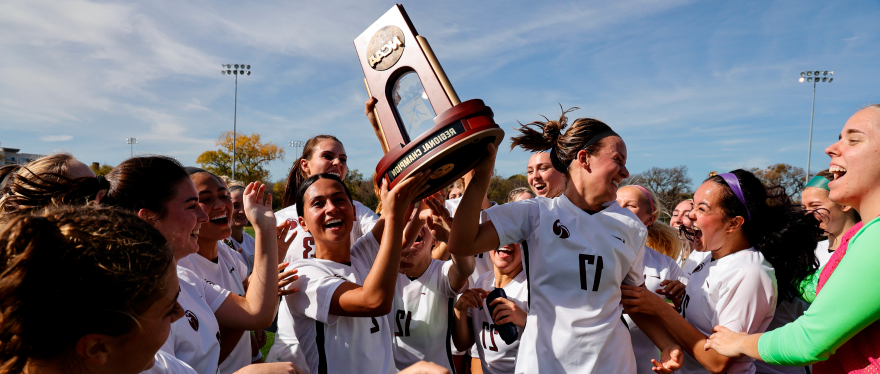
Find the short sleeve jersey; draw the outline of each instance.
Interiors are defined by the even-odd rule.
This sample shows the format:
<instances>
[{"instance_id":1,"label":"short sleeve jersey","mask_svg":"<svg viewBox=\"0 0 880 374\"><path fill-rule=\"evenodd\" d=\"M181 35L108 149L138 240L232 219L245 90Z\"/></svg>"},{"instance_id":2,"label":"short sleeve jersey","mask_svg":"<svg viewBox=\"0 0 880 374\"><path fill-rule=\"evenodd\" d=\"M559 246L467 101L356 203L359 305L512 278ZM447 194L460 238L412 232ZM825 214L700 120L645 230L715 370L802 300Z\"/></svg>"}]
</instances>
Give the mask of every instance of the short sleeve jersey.
<instances>
[{"instance_id":1,"label":"short sleeve jersey","mask_svg":"<svg viewBox=\"0 0 880 374\"><path fill-rule=\"evenodd\" d=\"M174 356L159 349L154 356L154 365L148 370L141 372L141 374L198 374L190 366L174 357Z\"/></svg>"},{"instance_id":2,"label":"short sleeve jersey","mask_svg":"<svg viewBox=\"0 0 880 374\"><path fill-rule=\"evenodd\" d=\"M665 280L677 280L687 285L688 279L675 260L658 252L651 248L645 247L644 262L644 267L645 287L656 294L656 290L661 288L660 283ZM642 331L638 327L626 313L623 316L630 331L637 369L637 374L653 374L651 358L660 361L660 352L647 335Z\"/></svg>"},{"instance_id":3,"label":"short sleeve jersey","mask_svg":"<svg viewBox=\"0 0 880 374\"><path fill-rule=\"evenodd\" d=\"M484 211L493 223L501 245L522 242L524 268L528 279L530 307L526 326L520 344L515 373L556 372L606 373L636 371L629 333L621 320L621 284L640 286L644 281L642 258L648 229L631 212L612 201L603 205L604 209L591 215L582 210L564 196L551 199L541 197L504 204Z\"/></svg>"},{"instance_id":4,"label":"short sleeve jersey","mask_svg":"<svg viewBox=\"0 0 880 374\"><path fill-rule=\"evenodd\" d=\"M315 257L314 246L314 240L312 235L302 229L298 223L298 216L296 210L296 203L275 213L276 220L279 224L287 220L293 221L296 225L294 230L289 231L286 239L290 239L295 230L296 236L288 249L283 261L286 262L291 262L302 259ZM351 243L356 243L359 238L370 232L379 218L377 214L359 202L354 200L355 214L355 223L350 233Z\"/></svg>"},{"instance_id":5,"label":"short sleeve jersey","mask_svg":"<svg viewBox=\"0 0 880 374\"><path fill-rule=\"evenodd\" d=\"M244 298L245 293L243 282L247 277L247 266L237 252L225 245L222 241L218 241L218 256L215 262L197 254L190 255L179 261L179 265L191 270L208 284L217 285ZM250 333L246 332L239 339L238 343L231 353L219 366L219 374L231 374L251 363L251 352Z\"/></svg>"},{"instance_id":6,"label":"short sleeve jersey","mask_svg":"<svg viewBox=\"0 0 880 374\"><path fill-rule=\"evenodd\" d=\"M775 271L761 253L753 248L748 248L715 260L709 255L696 267L690 277L682 303L682 316L694 327L707 336L711 335L714 326L721 325L737 332L745 332L749 334L761 333L767 330L776 310L777 290ZM728 371L729 374L755 373L756 369L752 359L748 357L737 358ZM691 356L686 354L684 362L679 372L686 374L707 373L706 369Z\"/></svg>"},{"instance_id":7,"label":"short sleeve jersey","mask_svg":"<svg viewBox=\"0 0 880 374\"><path fill-rule=\"evenodd\" d=\"M230 237L224 240L224 243L238 253L242 259L247 265L247 274L250 275L253 271L255 252L255 240L252 236L245 232L242 232L242 242L237 242L234 238Z\"/></svg>"},{"instance_id":8,"label":"short sleeve jersey","mask_svg":"<svg viewBox=\"0 0 880 374\"><path fill-rule=\"evenodd\" d=\"M394 333L394 357L397 369L402 370L422 360L432 362L444 367L451 371L453 367L451 360L450 342L452 325L450 322L451 310L454 304L455 296L462 290L452 290L449 280L449 272L453 264L452 261L440 261L433 258L426 271L418 278L410 278L404 274L398 274L395 296L389 322ZM463 289L467 288L466 283Z\"/></svg>"},{"instance_id":9,"label":"short sleeve jersey","mask_svg":"<svg viewBox=\"0 0 880 374\"><path fill-rule=\"evenodd\" d=\"M474 334L475 344L482 367L483 372L489 374L504 374L514 372L516 359L522 333L522 329L518 329L519 336L510 346L499 336L485 299L481 307L468 309L468 315L472 323L471 327ZM524 271L520 271L509 283L502 288L509 299L515 303L528 314L529 309L528 304L528 282ZM495 288L495 277L494 270L482 274L474 285L474 288L479 288L491 293Z\"/></svg>"},{"instance_id":10,"label":"short sleeve jersey","mask_svg":"<svg viewBox=\"0 0 880 374\"><path fill-rule=\"evenodd\" d=\"M177 268L180 290L178 301L184 310L184 316L171 324L171 331L167 340L160 349L170 354L191 367L198 373L217 373L220 350L220 339L219 326L214 313L226 299L230 292L217 285L209 284L190 270L178 265ZM199 256L195 254L190 256Z\"/></svg>"},{"instance_id":11,"label":"short sleeve jersey","mask_svg":"<svg viewBox=\"0 0 880 374\"><path fill-rule=\"evenodd\" d=\"M329 310L333 295L338 287L346 282L362 285L370 270L379 250L379 244L370 232L354 244L351 250L351 265L313 258L295 261L287 269L298 269L299 281L296 286L301 290L285 298L292 316L295 334L298 341L310 343L300 345L309 372L313 374L338 373L360 373L367 370L372 373L396 373L392 352L392 336L386 317L353 317L330 315Z\"/></svg>"}]
</instances>

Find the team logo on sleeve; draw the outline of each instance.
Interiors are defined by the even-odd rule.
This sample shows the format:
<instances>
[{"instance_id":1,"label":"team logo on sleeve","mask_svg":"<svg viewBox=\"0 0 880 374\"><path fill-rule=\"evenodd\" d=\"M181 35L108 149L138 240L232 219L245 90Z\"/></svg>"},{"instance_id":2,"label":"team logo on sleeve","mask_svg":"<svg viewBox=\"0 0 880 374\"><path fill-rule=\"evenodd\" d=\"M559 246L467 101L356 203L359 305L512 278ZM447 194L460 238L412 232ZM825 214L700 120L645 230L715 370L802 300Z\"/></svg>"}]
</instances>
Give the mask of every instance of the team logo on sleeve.
<instances>
[{"instance_id":1,"label":"team logo on sleeve","mask_svg":"<svg viewBox=\"0 0 880 374\"><path fill-rule=\"evenodd\" d=\"M569 231L566 226L560 224L560 220L558 218L553 224L552 229L553 227L553 233L558 236L562 239L567 239L570 235Z\"/></svg>"},{"instance_id":2,"label":"team logo on sleeve","mask_svg":"<svg viewBox=\"0 0 880 374\"><path fill-rule=\"evenodd\" d=\"M199 322L197 317L192 311L188 310L185 313L185 317L186 317L189 323L194 330L197 331L199 330Z\"/></svg>"},{"instance_id":3,"label":"team logo on sleeve","mask_svg":"<svg viewBox=\"0 0 880 374\"><path fill-rule=\"evenodd\" d=\"M705 263L701 263L688 275L691 275L698 272L704 268Z\"/></svg>"}]
</instances>

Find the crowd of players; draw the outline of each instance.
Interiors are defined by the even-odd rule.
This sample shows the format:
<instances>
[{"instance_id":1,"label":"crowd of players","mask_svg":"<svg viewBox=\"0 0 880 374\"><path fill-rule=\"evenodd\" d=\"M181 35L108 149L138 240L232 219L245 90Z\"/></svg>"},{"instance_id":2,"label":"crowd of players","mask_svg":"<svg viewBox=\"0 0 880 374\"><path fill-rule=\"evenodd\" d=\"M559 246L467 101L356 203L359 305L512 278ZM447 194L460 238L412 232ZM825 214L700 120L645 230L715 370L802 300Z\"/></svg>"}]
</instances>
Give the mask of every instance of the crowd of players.
<instances>
[{"instance_id":1,"label":"crowd of players","mask_svg":"<svg viewBox=\"0 0 880 374\"><path fill-rule=\"evenodd\" d=\"M501 205L486 198L497 152L491 144L475 169L448 189L416 202L431 172L415 173L391 188L376 186L380 202L376 212L353 199L340 177L348 172L344 144L330 134L311 137L292 166L283 197L270 196L261 183L243 184L159 155L128 158L105 176L98 176L70 154L56 154L25 164L0 167L0 373L568 373L880 373L880 283L874 273L880 264L880 228L873 226L880 213L880 104L859 110L844 124L839 141L829 146L830 167L810 180L795 203L780 186L767 186L745 169L713 175L701 183L691 200L663 203L651 189L635 184L619 186L629 175L625 140L603 121L587 118L535 121L520 127L511 144L533 153L526 168L529 188L514 189ZM271 326L276 337L266 358L259 354ZM272 212L272 198L282 198L284 209ZM252 224L253 237L242 229Z\"/></svg>"}]
</instances>

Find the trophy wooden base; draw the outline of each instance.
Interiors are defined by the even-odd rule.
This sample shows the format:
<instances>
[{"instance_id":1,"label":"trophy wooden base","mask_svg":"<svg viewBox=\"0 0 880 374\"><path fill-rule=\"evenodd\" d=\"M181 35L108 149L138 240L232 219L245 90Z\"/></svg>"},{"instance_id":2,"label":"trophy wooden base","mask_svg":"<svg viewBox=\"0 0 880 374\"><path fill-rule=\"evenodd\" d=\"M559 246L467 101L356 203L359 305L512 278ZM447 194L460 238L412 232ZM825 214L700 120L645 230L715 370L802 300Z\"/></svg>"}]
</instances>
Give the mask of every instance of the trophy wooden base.
<instances>
[{"instance_id":1,"label":"trophy wooden base","mask_svg":"<svg viewBox=\"0 0 880 374\"><path fill-rule=\"evenodd\" d=\"M408 176L421 171L428 170L432 171L432 178L427 182L430 187L417 198L422 199L451 184L475 167L485 154L486 145L493 142L497 148L503 139L504 131L494 122L492 110L479 99L473 99L452 107L434 118L435 126L421 136L407 144L394 147L381 159L376 168L379 186L386 181L390 182L389 189Z\"/></svg>"}]
</instances>

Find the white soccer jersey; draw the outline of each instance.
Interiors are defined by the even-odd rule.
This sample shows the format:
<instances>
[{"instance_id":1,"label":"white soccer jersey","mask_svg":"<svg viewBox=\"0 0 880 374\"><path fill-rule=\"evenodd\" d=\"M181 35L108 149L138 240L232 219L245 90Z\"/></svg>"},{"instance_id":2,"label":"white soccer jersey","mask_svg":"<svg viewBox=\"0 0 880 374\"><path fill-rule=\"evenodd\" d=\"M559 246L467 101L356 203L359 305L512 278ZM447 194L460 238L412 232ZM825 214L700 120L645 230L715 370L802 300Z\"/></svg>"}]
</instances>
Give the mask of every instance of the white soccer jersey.
<instances>
[{"instance_id":1,"label":"white soccer jersey","mask_svg":"<svg viewBox=\"0 0 880 374\"><path fill-rule=\"evenodd\" d=\"M496 326L489 311L485 298L481 308L468 308L468 318L471 319L476 348L481 362L483 374L505 374L514 372L516 359L523 329L517 328L520 335L510 346L505 342L495 330ZM508 284L502 287L508 298L527 313L529 309L528 304L528 283L525 271L520 271ZM473 287L482 289L491 292L495 289L495 277L494 270L485 273L479 277Z\"/></svg>"},{"instance_id":2,"label":"white soccer jersey","mask_svg":"<svg viewBox=\"0 0 880 374\"><path fill-rule=\"evenodd\" d=\"M682 268L685 274L689 277L695 270L705 259L711 255L711 252L707 251L701 252L696 251L692 251L689 255L684 266Z\"/></svg>"},{"instance_id":3,"label":"white soccer jersey","mask_svg":"<svg viewBox=\"0 0 880 374\"><path fill-rule=\"evenodd\" d=\"M242 242L240 243L233 238L231 236L223 241L228 246L237 252L245 263L247 264L247 274L250 275L253 271L255 252L255 240L252 236L245 232L242 232Z\"/></svg>"},{"instance_id":4,"label":"white soccer jersey","mask_svg":"<svg viewBox=\"0 0 880 374\"><path fill-rule=\"evenodd\" d=\"M444 367L451 371L453 367L450 346L451 331L450 314L457 294L468 287L466 283L461 290L453 290L450 285L448 274L454 262L433 259L426 270L419 278L410 278L404 274L399 274L398 277L392 311L389 315L389 324L394 331L393 354L397 369L402 370L422 360L432 362Z\"/></svg>"},{"instance_id":5,"label":"white soccer jersey","mask_svg":"<svg viewBox=\"0 0 880 374\"><path fill-rule=\"evenodd\" d=\"M275 341L266 358L266 362L291 362L298 366L303 367L307 365L294 330L294 321L286 300L288 296L283 296L280 304L277 319L277 331L275 337ZM279 210L274 214L279 225L287 219L295 223L295 229L288 232L288 241L295 230L297 237L292 242L282 262L292 262L306 258L314 258L314 240L311 235L303 230L298 223L296 208L296 203L286 208ZM358 201L354 201L355 213L355 223L350 234L352 245L365 234L370 232L378 219L378 215Z\"/></svg>"},{"instance_id":6,"label":"white soccer jersey","mask_svg":"<svg viewBox=\"0 0 880 374\"><path fill-rule=\"evenodd\" d=\"M827 264L831 257L834 253L834 251L829 249L830 247L830 241L826 239L826 240L818 242L815 250L815 254L819 262L819 267L820 271Z\"/></svg>"},{"instance_id":7,"label":"white soccer jersey","mask_svg":"<svg viewBox=\"0 0 880 374\"><path fill-rule=\"evenodd\" d=\"M621 284L638 286L644 283L642 257L648 231L632 212L613 201L603 204L603 211L590 214L580 209L564 196L551 199L538 197L497 206L484 211L494 224L501 245L522 242L523 262L529 284L529 316L520 344L515 373L553 372L603 373L632 373L636 371L629 333L621 320Z\"/></svg>"},{"instance_id":8,"label":"white soccer jersey","mask_svg":"<svg viewBox=\"0 0 880 374\"><path fill-rule=\"evenodd\" d=\"M187 364L200 374L217 373L220 350L220 338L219 327L214 313L226 299L230 292L219 286L209 284L190 270L179 265L177 269L180 288L178 302L184 310L184 316L172 324L168 339L160 349L170 354ZM196 253L189 256L198 256Z\"/></svg>"},{"instance_id":9,"label":"white soccer jersey","mask_svg":"<svg viewBox=\"0 0 880 374\"><path fill-rule=\"evenodd\" d=\"M297 237L294 239L289 248L283 262L291 262L302 259L315 257L314 248L314 240L311 235L303 230L298 223L298 218L296 210L296 203L275 213L276 220L279 224L289 219L296 224ZM370 232L379 218L377 214L359 202L354 200L355 214L355 222L350 233L351 241L352 245L361 237ZM289 240L294 230L288 232L287 239Z\"/></svg>"},{"instance_id":10,"label":"white soccer jersey","mask_svg":"<svg viewBox=\"0 0 880 374\"><path fill-rule=\"evenodd\" d=\"M240 296L244 297L245 293L243 283L247 276L247 266L237 252L225 245L222 241L218 241L218 256L215 262L208 259L198 254L191 255L179 261L179 265L191 270L209 284L215 284ZM232 352L219 366L219 374L231 374L245 366L250 365L252 356L251 352L250 333L246 331L240 338L238 343Z\"/></svg>"},{"instance_id":11,"label":"white soccer jersey","mask_svg":"<svg viewBox=\"0 0 880 374\"><path fill-rule=\"evenodd\" d=\"M293 317L293 324L297 340L304 343L299 348L304 356L308 373L322 374L327 373L396 373L392 353L392 334L386 316L372 317L348 317L329 314L331 299L338 286L346 282L362 285L374 262L379 250L379 244L370 232L351 246L351 265L337 263L332 261L312 258L294 262L287 269L298 269L299 280L296 284L300 291L287 296L286 301Z\"/></svg>"},{"instance_id":12,"label":"white soccer jersey","mask_svg":"<svg viewBox=\"0 0 880 374\"><path fill-rule=\"evenodd\" d=\"M688 278L673 259L665 255L661 254L655 250L646 246L644 249L644 267L645 287L656 294L656 289L661 289L660 283L664 280L677 280L685 284L688 282ZM654 373L652 369L653 365L650 359L660 360L660 351L642 330L641 331L628 314L624 314L624 318L630 331L637 370L637 374L650 374Z\"/></svg>"},{"instance_id":13,"label":"white soccer jersey","mask_svg":"<svg viewBox=\"0 0 880 374\"><path fill-rule=\"evenodd\" d=\"M775 272L771 265L758 250L750 248L713 260L711 255L706 257L694 270L690 277L682 303L682 316L692 325L707 336L711 335L715 325L722 325L736 332L744 332L752 334L765 332L776 311L777 291ZM732 374L755 373L755 366L752 358L745 356L736 360L727 373ZM687 353L680 372L685 374L706 373L706 369Z\"/></svg>"},{"instance_id":14,"label":"white soccer jersey","mask_svg":"<svg viewBox=\"0 0 880 374\"><path fill-rule=\"evenodd\" d=\"M198 374L195 370L185 363L179 360L169 353L159 350L154 356L154 365L148 370L141 372L141 374Z\"/></svg>"}]
</instances>

